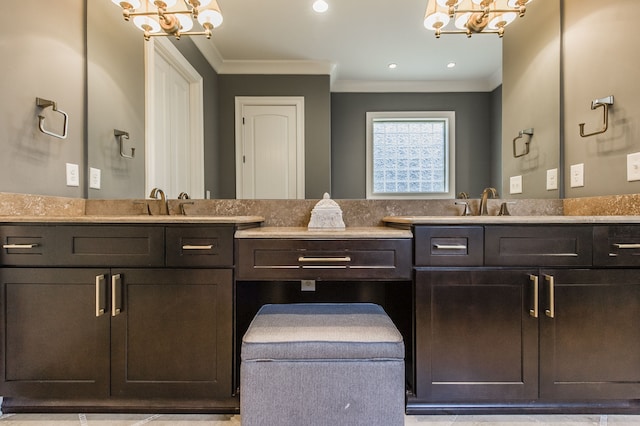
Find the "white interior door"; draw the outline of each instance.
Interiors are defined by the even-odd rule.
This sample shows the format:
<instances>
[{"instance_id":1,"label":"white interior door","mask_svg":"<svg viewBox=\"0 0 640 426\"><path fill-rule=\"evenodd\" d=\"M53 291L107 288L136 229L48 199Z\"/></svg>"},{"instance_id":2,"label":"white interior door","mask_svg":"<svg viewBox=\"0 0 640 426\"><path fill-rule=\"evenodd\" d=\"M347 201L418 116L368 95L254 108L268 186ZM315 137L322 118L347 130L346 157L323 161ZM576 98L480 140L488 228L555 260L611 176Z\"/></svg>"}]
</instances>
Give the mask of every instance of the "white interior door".
<instances>
[{"instance_id":1,"label":"white interior door","mask_svg":"<svg viewBox=\"0 0 640 426\"><path fill-rule=\"evenodd\" d=\"M236 105L236 197L247 199L289 199L304 198L304 150L303 113L304 109L303 98L249 98L237 97Z\"/></svg>"},{"instance_id":2,"label":"white interior door","mask_svg":"<svg viewBox=\"0 0 640 426\"><path fill-rule=\"evenodd\" d=\"M162 189L169 198L176 198L180 192L187 192L193 198L204 198L204 157L202 79L197 72L170 42L156 40L152 49L151 57L147 57L147 69L146 178L147 194L154 186Z\"/></svg>"}]
</instances>

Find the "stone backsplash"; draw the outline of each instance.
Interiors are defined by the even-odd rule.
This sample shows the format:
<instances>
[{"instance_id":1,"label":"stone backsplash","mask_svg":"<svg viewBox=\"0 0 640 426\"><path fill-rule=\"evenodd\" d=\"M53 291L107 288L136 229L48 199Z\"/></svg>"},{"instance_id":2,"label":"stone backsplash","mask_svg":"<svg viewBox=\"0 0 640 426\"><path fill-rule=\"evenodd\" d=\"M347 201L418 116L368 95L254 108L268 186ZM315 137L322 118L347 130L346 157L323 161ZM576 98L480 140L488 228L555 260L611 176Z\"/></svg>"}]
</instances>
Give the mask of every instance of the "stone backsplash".
<instances>
[{"instance_id":1,"label":"stone backsplash","mask_svg":"<svg viewBox=\"0 0 640 426\"><path fill-rule=\"evenodd\" d=\"M160 213L161 201L152 199L140 199L102 200L70 198L0 192L0 216L110 216L155 215ZM265 218L264 226L307 226L313 208L319 200L235 200L227 199L205 200L172 200L168 201L169 213L190 216L246 216L257 215ZM567 199L563 200L543 199L508 200L490 199L488 203L490 215L496 215L503 201L515 202L507 207L513 216L539 216L552 215L589 216L640 215L640 194L621 195ZM381 219L386 216L457 216L462 214L463 206L454 204L455 200L362 200L346 199L336 201L342 210L346 227L367 226L382 226ZM477 212L479 199L468 200L472 212Z\"/></svg>"}]
</instances>

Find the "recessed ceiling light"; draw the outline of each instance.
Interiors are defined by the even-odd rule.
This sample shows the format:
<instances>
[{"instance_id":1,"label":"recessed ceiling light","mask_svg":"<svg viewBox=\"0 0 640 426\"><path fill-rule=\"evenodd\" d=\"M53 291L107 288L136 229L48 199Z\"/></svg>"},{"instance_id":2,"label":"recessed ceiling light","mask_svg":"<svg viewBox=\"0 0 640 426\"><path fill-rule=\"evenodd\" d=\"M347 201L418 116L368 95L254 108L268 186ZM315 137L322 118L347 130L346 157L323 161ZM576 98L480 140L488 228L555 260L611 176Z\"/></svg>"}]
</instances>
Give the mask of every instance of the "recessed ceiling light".
<instances>
[{"instance_id":1,"label":"recessed ceiling light","mask_svg":"<svg viewBox=\"0 0 640 426\"><path fill-rule=\"evenodd\" d=\"M454 68L456 65L456 63L454 62L450 62L447 64L447 68Z\"/></svg>"},{"instance_id":2,"label":"recessed ceiling light","mask_svg":"<svg viewBox=\"0 0 640 426\"><path fill-rule=\"evenodd\" d=\"M388 66L389 69L395 69L397 68L397 64L395 63L390 63Z\"/></svg>"},{"instance_id":3,"label":"recessed ceiling light","mask_svg":"<svg viewBox=\"0 0 640 426\"><path fill-rule=\"evenodd\" d=\"M319 13L323 13L327 11L329 6L326 1L322 0L316 0L313 4L313 10Z\"/></svg>"}]
</instances>

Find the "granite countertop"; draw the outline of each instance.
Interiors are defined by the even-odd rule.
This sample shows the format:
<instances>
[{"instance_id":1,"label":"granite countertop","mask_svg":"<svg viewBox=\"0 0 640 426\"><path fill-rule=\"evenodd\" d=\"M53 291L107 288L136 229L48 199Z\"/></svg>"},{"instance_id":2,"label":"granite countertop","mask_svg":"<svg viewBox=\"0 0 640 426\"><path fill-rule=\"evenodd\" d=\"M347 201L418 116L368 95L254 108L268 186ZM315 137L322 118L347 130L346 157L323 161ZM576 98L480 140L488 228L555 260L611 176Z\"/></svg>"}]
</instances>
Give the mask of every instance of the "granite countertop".
<instances>
[{"instance_id":1,"label":"granite countertop","mask_svg":"<svg viewBox=\"0 0 640 426\"><path fill-rule=\"evenodd\" d=\"M357 239L374 238L378 239L383 238L413 238L412 232L408 230L380 226L378 227L348 227L343 230L329 229L316 229L310 230L305 227L260 227L236 231L235 238L276 238L281 239L285 238L296 239Z\"/></svg>"},{"instance_id":2,"label":"granite countertop","mask_svg":"<svg viewBox=\"0 0 640 426\"><path fill-rule=\"evenodd\" d=\"M543 215L539 216L387 216L382 219L384 223L406 225L419 224L431 224L435 225L448 224L452 225L511 224L609 224L640 223L640 216L550 216Z\"/></svg>"},{"instance_id":3,"label":"granite countertop","mask_svg":"<svg viewBox=\"0 0 640 426\"><path fill-rule=\"evenodd\" d=\"M128 223L147 224L251 224L253 223L258 224L263 222L264 218L260 216L193 216L171 215L129 215L123 216L115 215L111 216L107 215L103 216L95 215L65 216L48 216L43 215L29 216L0 216L0 223L64 223L71 224L75 223L82 224L124 224Z\"/></svg>"}]
</instances>

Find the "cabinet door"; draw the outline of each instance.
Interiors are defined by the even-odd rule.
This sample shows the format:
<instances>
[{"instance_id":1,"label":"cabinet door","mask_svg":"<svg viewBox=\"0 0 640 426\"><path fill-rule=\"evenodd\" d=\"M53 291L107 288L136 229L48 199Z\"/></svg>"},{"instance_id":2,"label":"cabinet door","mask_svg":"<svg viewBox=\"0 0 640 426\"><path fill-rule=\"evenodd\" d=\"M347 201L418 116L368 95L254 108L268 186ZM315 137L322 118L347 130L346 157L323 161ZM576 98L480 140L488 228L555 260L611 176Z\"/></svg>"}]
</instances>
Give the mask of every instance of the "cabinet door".
<instances>
[{"instance_id":1,"label":"cabinet door","mask_svg":"<svg viewBox=\"0 0 640 426\"><path fill-rule=\"evenodd\" d=\"M416 399L425 402L479 402L533 399L537 398L538 320L535 315L535 270L427 270L423 271L417 270L416 278Z\"/></svg>"},{"instance_id":2,"label":"cabinet door","mask_svg":"<svg viewBox=\"0 0 640 426\"><path fill-rule=\"evenodd\" d=\"M2 309L0 319L1 352L0 375L0 392L4 397L16 396L37 398L106 397L109 393L109 315L96 315L96 303L107 305L105 283L95 277L107 278L108 270L28 268L0 268L0 305Z\"/></svg>"},{"instance_id":3,"label":"cabinet door","mask_svg":"<svg viewBox=\"0 0 640 426\"><path fill-rule=\"evenodd\" d=\"M550 279L545 280L543 291L543 311L553 307L553 318L543 314L541 318L540 364L541 398L573 400L580 399L640 399L640 275L637 270L546 270L542 274L553 278L553 291L549 285Z\"/></svg>"},{"instance_id":4,"label":"cabinet door","mask_svg":"<svg viewBox=\"0 0 640 426\"><path fill-rule=\"evenodd\" d=\"M112 318L112 395L116 397L215 398L230 397L232 393L232 271L204 269L198 270L175 269L129 270L112 270L115 305L118 309Z\"/></svg>"}]
</instances>

